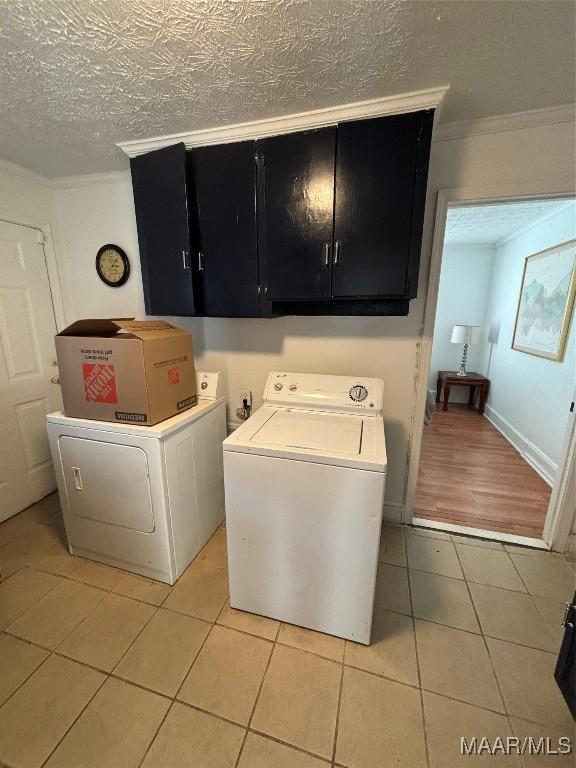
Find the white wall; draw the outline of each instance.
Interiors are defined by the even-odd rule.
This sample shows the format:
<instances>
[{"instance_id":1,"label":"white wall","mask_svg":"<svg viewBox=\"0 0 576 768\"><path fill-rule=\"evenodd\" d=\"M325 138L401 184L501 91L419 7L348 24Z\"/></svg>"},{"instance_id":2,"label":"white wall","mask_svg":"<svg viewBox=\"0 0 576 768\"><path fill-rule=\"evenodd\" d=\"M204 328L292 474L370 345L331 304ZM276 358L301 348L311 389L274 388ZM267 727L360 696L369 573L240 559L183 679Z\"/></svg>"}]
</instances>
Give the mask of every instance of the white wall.
<instances>
[{"instance_id":1,"label":"white wall","mask_svg":"<svg viewBox=\"0 0 576 768\"><path fill-rule=\"evenodd\" d=\"M491 388L486 413L507 435L529 460L552 482L555 477L568 416L568 410L576 384L576 323L572 322L563 361L559 362L545 359L512 349L513 332L525 258L531 255L576 237L576 202L507 239L497 246L486 323L500 329L497 343L493 347L489 373Z\"/></svg>"},{"instance_id":2,"label":"white wall","mask_svg":"<svg viewBox=\"0 0 576 768\"><path fill-rule=\"evenodd\" d=\"M408 450L413 424L414 399L427 284L436 195L439 188L464 187L489 187L502 196L508 186L520 183L535 189L546 189L553 183L565 178L565 192L574 186L573 122L434 142L431 160L419 298L412 302L408 318L282 318L269 320L177 319L178 323L190 329L194 335L198 367L223 369L229 395L235 409L240 386L249 386L255 394L255 406L259 406L265 375L274 368L383 377L385 384L385 414L389 463L386 499L388 516L399 515L405 498ZM143 304L138 272L138 254L130 181L117 173L104 179L87 179L87 185L54 189L53 195L57 253L64 284L63 289L68 321L86 315L143 314ZM125 249L131 259L133 274L128 283L119 289L108 288L97 279L93 262L99 245L115 241Z\"/></svg>"},{"instance_id":3,"label":"white wall","mask_svg":"<svg viewBox=\"0 0 576 768\"><path fill-rule=\"evenodd\" d=\"M446 244L443 250L437 307L435 322L429 382L429 389L436 391L436 378L438 370L458 370L462 351L462 346L450 342L453 324L479 325L481 337L480 343L469 346L467 367L469 371L484 373L484 363L488 346L487 339L486 313L489 301L489 289L492 273L494 254L493 245L467 244ZM466 388L454 388L450 396L450 400L463 402L467 400L468 392Z\"/></svg>"}]
</instances>

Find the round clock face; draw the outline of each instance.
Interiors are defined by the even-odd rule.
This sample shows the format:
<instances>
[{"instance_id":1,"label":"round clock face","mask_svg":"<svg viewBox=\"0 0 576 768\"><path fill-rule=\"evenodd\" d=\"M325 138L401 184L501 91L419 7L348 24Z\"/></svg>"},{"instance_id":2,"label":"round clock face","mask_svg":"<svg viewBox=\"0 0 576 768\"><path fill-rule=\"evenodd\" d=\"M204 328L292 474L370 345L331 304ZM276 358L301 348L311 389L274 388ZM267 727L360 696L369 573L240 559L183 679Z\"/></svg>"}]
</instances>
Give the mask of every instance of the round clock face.
<instances>
[{"instance_id":1,"label":"round clock face","mask_svg":"<svg viewBox=\"0 0 576 768\"><path fill-rule=\"evenodd\" d=\"M113 287L118 287L124 284L128 279L130 272L130 266L128 258L122 249L112 244L108 244L101 247L98 252L96 258L96 269L99 276L106 285Z\"/></svg>"}]
</instances>

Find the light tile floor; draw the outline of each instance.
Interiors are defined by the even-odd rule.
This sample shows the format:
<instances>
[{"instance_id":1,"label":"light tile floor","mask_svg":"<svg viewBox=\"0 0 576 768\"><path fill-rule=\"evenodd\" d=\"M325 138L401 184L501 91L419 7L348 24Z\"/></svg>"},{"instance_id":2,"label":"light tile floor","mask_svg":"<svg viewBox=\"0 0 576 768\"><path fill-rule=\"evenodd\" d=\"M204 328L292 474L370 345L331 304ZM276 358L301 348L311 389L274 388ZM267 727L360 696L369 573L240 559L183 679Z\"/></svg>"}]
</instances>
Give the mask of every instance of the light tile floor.
<instances>
[{"instance_id":1,"label":"light tile floor","mask_svg":"<svg viewBox=\"0 0 576 768\"><path fill-rule=\"evenodd\" d=\"M460 756L460 737L573 736L573 722L553 679L563 607L575 587L574 558L387 524L383 528L371 647L367 647L231 609L228 603L225 529L218 530L174 588L67 554L56 494L0 525L0 766L8 768L309 768L340 765L349 768L447 768L470 765L474 758ZM573 757L496 757L485 760L491 766L573 766Z\"/></svg>"}]
</instances>

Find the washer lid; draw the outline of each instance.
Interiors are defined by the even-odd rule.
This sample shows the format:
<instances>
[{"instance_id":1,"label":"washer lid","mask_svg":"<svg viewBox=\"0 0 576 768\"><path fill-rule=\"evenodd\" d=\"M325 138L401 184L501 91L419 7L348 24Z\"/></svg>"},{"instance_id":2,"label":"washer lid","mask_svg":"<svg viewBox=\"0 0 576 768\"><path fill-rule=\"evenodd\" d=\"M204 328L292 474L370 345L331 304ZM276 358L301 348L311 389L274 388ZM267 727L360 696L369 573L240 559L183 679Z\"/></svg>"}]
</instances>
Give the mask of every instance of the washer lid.
<instances>
[{"instance_id":1,"label":"washer lid","mask_svg":"<svg viewBox=\"0 0 576 768\"><path fill-rule=\"evenodd\" d=\"M288 409L276 411L251 438L250 442L258 444L276 445L297 448L316 450L352 456L360 454L361 448L363 419L359 417Z\"/></svg>"}]
</instances>

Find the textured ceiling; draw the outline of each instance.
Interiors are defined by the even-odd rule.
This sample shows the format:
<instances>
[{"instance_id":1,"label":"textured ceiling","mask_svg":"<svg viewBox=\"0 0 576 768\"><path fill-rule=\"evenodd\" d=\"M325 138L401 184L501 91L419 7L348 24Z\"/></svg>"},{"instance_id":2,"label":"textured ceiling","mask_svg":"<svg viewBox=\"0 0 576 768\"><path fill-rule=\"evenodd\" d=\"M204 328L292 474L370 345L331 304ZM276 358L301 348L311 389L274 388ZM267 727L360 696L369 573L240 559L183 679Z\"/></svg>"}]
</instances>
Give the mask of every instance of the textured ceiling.
<instances>
[{"instance_id":1,"label":"textured ceiling","mask_svg":"<svg viewBox=\"0 0 576 768\"><path fill-rule=\"evenodd\" d=\"M481 244L493 244L527 226L534 223L539 219L567 205L570 200L538 200L522 202L480 205L474 206L449 206L447 217L444 244L452 244L474 243ZM572 202L573 210L576 224L576 202Z\"/></svg>"},{"instance_id":2,"label":"textured ceiling","mask_svg":"<svg viewBox=\"0 0 576 768\"><path fill-rule=\"evenodd\" d=\"M451 83L442 120L452 121L558 105L574 101L574 3L570 0L454 0L445 3L428 0L35 0L0 0L0 157L50 176L125 168L127 161L114 142L264 118Z\"/></svg>"}]
</instances>

